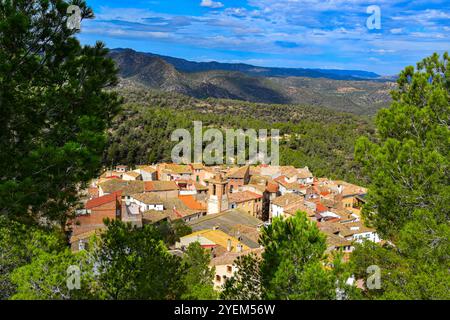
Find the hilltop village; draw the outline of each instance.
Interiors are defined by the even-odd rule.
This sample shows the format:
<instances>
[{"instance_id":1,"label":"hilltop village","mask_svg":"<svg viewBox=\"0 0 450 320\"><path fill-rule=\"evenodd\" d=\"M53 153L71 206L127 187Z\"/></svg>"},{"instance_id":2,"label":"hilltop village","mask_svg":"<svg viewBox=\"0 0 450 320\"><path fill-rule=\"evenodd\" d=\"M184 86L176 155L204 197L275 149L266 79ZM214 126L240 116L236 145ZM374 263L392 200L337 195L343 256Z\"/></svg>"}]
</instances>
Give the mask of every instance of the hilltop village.
<instances>
[{"instance_id":1,"label":"hilltop village","mask_svg":"<svg viewBox=\"0 0 450 320\"><path fill-rule=\"evenodd\" d=\"M147 224L156 224L181 220L192 229L192 233L182 237L170 249L171 254L182 255L191 242L199 242L202 247L211 251L211 265L216 269L215 286L218 290L236 270L234 262L237 257L251 253L258 255L264 250L258 243L260 230L269 225L274 218L279 217L287 219L300 211L306 212L309 219L317 222L318 227L327 237L327 252L342 251L345 259L352 252L355 243L365 239L375 242L381 241L375 230L364 225L361 216L361 208L364 203L367 189L347 182L314 177L308 167L300 168L289 166L271 166L267 165L232 167L221 166L209 167L199 164L183 165L163 163L154 165L144 165L131 168L121 165L106 171L99 177L91 182L89 189L84 192L83 208L77 211L76 218L71 221L70 228L71 232L70 243L73 251L85 250L91 237L105 229L104 219L116 219L141 227Z\"/></svg>"}]
</instances>

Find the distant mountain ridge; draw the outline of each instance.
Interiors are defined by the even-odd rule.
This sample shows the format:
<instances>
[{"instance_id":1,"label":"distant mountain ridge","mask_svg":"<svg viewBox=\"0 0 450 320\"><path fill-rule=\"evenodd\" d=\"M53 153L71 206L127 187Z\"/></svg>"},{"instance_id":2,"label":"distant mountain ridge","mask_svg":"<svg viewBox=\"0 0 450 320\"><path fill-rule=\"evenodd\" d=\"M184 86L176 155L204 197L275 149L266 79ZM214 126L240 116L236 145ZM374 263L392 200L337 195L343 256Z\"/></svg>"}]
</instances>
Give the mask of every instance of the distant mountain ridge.
<instances>
[{"instance_id":1,"label":"distant mountain ridge","mask_svg":"<svg viewBox=\"0 0 450 320\"><path fill-rule=\"evenodd\" d=\"M382 76L373 72L357 70L320 69L298 68L263 67L240 63L223 63L214 61L210 62L196 62L183 59L166 56L150 53L141 53L148 56L162 59L173 66L179 71L188 73L214 71L231 71L240 72L252 76L275 77L297 77L320 78L324 78L336 80L384 80ZM110 51L113 52L127 52L132 53L132 49L117 48Z\"/></svg>"},{"instance_id":2,"label":"distant mountain ridge","mask_svg":"<svg viewBox=\"0 0 450 320\"><path fill-rule=\"evenodd\" d=\"M110 57L117 63L122 87L132 87L139 86L164 92L171 92L201 99L211 98L241 100L250 102L276 104L296 104L320 106L333 110L348 112L364 115L371 115L376 113L380 108L389 106L390 100L390 92L395 84L379 78L369 80L360 78L354 79L355 75L371 75L363 71L328 70L267 68L263 68L242 64L203 63L191 62L186 60L139 52L129 49L115 49L110 51ZM328 72L335 73L328 76L323 75ZM337 78L344 78L348 80L333 79Z\"/></svg>"}]
</instances>

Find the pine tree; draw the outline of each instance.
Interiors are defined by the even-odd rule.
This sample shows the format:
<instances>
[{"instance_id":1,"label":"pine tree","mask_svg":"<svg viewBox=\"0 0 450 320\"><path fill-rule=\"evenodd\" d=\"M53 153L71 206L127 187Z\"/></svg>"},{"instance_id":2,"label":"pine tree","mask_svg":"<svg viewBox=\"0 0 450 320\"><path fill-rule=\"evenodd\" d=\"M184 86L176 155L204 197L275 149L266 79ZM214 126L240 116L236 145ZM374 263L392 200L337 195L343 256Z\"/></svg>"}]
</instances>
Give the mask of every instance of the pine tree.
<instances>
[{"instance_id":1,"label":"pine tree","mask_svg":"<svg viewBox=\"0 0 450 320\"><path fill-rule=\"evenodd\" d=\"M78 190L98 173L106 141L105 130L118 109L120 100L116 94L105 90L116 83L117 70L112 60L107 57L107 51L102 43L82 47L74 36L78 31L67 26L68 15L67 10L70 4L78 5L83 20L93 18L92 10L81 0L68 1L56 0L6 0L0 2L0 105L2 113L0 124L0 214L29 223L56 223L64 227L68 210L76 204Z\"/></svg>"},{"instance_id":2,"label":"pine tree","mask_svg":"<svg viewBox=\"0 0 450 320\"><path fill-rule=\"evenodd\" d=\"M437 53L417 64L417 69L408 66L400 75L397 88L393 93L393 102L390 108L381 110L377 117L377 133L375 141L370 141L366 138L360 139L356 147L356 157L363 165L371 181L366 204L362 210L367 221L375 226L384 239L389 240L391 244L381 247L377 244L367 243L358 246L352 256L352 264L357 277L365 278L365 269L371 265L376 265L381 269L382 288L378 290L365 290L365 295L370 298L393 299L450 299L449 289L450 277L450 169L450 58L446 52L441 59Z\"/></svg>"}]
</instances>

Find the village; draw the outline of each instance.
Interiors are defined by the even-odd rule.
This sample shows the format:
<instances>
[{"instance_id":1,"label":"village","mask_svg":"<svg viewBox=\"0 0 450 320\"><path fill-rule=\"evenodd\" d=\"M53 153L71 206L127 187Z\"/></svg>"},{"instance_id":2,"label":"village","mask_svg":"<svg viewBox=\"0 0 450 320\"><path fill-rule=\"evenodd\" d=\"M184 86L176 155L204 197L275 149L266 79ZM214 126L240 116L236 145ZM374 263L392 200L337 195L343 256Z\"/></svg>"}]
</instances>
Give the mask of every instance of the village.
<instances>
[{"instance_id":1,"label":"village","mask_svg":"<svg viewBox=\"0 0 450 320\"><path fill-rule=\"evenodd\" d=\"M252 253L260 256L264 249L258 242L260 231L278 217L288 219L299 211L306 212L308 219L316 222L319 228L327 236L327 253L341 251L347 260L356 243L366 239L377 243L381 241L375 229L366 227L361 216L361 208L365 201L367 189L344 181L338 181L315 177L307 167L279 166L264 165L235 167L227 166L206 166L202 164L181 165L169 163L131 167L120 165L105 171L98 179L93 180L84 195L83 208L77 211L76 217L70 224L71 233L70 240L71 247L74 252L86 249L90 238L105 229L104 219L118 219L138 227L148 224L158 224L168 221L172 222L181 220L192 229L192 233L181 237L169 251L173 254L181 256L190 243L197 242L204 248L211 251L211 266L215 266L214 288L219 289L236 271L235 260L240 256Z\"/></svg>"}]
</instances>

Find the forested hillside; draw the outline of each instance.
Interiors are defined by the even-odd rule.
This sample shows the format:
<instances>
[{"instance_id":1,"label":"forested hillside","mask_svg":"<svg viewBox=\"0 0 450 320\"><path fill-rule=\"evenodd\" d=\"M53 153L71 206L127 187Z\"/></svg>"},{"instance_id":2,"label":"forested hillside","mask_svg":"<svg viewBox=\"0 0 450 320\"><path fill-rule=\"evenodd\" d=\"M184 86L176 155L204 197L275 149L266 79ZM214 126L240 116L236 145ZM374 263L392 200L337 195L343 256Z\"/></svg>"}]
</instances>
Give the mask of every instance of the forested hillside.
<instances>
[{"instance_id":1,"label":"forested hillside","mask_svg":"<svg viewBox=\"0 0 450 320\"><path fill-rule=\"evenodd\" d=\"M335 112L316 107L293 105L274 105L212 99L200 100L180 95L155 92L137 88L132 90L123 88L118 90L126 102L120 115L116 118L110 131L110 144L104 160L107 165L122 163L129 164L154 163L160 161L171 161L170 154L174 143L170 141L171 133L178 128L193 129L193 121L202 121L204 127L229 128L280 129L280 133L284 138L280 146L280 162L285 165L308 166L316 175L343 179L360 183L364 183L359 166L353 161L353 146L359 136L373 134L373 128L370 119L348 114Z\"/></svg>"},{"instance_id":2,"label":"forested hillside","mask_svg":"<svg viewBox=\"0 0 450 320\"><path fill-rule=\"evenodd\" d=\"M301 104L319 106L329 109L363 115L374 115L380 108L387 107L390 102L390 91L395 88L395 83L382 79L373 80L371 73L331 70L283 69L264 68L242 65L233 65L213 63L207 64L200 64L183 60L128 50L114 50L109 54L115 61L120 71L121 85L132 89L137 86L141 86L170 93L178 93L201 99L209 98L230 99L260 103ZM366 80L353 75L365 75L372 80Z\"/></svg>"}]
</instances>

